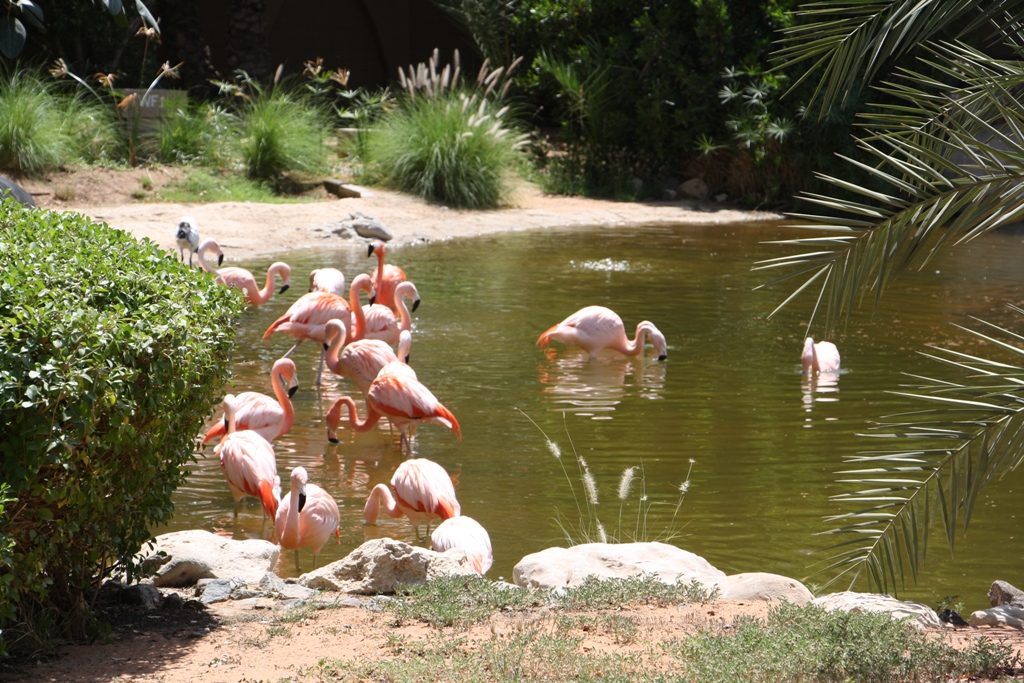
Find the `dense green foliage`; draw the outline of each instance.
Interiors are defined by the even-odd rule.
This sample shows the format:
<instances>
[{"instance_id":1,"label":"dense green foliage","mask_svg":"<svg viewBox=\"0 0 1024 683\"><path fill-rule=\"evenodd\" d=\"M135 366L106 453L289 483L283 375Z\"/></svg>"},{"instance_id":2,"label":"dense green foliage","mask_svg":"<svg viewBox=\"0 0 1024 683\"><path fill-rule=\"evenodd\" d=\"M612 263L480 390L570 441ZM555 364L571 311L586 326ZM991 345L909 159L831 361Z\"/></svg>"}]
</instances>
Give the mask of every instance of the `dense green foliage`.
<instances>
[{"instance_id":1,"label":"dense green foliage","mask_svg":"<svg viewBox=\"0 0 1024 683\"><path fill-rule=\"evenodd\" d=\"M212 166L223 166L230 163L232 152L230 143L233 130L238 126L235 117L216 104L191 102L183 99L166 105L166 114L157 131L158 143L158 158L166 163L198 164Z\"/></svg>"},{"instance_id":2,"label":"dense green foliage","mask_svg":"<svg viewBox=\"0 0 1024 683\"><path fill-rule=\"evenodd\" d=\"M8 498L0 515L0 557L9 552L0 584L0 626L7 649L29 654L46 646L46 638L82 633L92 589L116 569L131 578L139 574L133 557L150 537L149 525L165 522L172 513L171 494L184 479L197 434L216 401L227 374L233 331L231 320L242 308L237 292L214 284L211 276L187 269L155 245L77 215L21 209L9 201L0 208L0 488Z\"/></svg>"}]
</instances>

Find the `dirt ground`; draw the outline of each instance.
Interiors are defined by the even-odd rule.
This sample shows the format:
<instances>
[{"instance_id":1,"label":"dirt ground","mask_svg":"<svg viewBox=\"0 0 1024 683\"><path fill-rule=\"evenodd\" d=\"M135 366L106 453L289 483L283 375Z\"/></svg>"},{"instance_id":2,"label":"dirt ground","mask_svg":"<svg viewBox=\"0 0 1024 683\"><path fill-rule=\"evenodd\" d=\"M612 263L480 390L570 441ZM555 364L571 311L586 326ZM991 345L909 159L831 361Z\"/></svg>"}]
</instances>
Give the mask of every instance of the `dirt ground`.
<instances>
[{"instance_id":1,"label":"dirt ground","mask_svg":"<svg viewBox=\"0 0 1024 683\"><path fill-rule=\"evenodd\" d=\"M59 659L0 672L0 681L33 681L59 683L136 683L158 681L162 683L229 683L288 680L296 683L322 680L318 666L323 657L356 662L393 656L394 643L403 643L403 651L415 650L415 644L435 641L439 630L423 623L397 622L391 613L348 607L307 612L299 619L281 618L284 613L238 607L236 603L220 603L207 611L184 610L146 613L128 611L120 615L110 633L95 644L63 647ZM769 608L768 602L722 602L674 607L639 606L614 612L617 618L627 619L636 625L635 636L625 640L603 629L572 629L568 635L584 638L577 647L582 651L615 654L642 652L652 644L677 640L698 630L728 631L740 616L764 618ZM535 627L555 630L557 621L546 607L523 612L497 613L487 621L465 630L444 629L445 634L457 636L473 643ZM1018 653L1024 651L1024 635L1017 629L951 629L933 635L962 646L980 635L1012 645Z\"/></svg>"},{"instance_id":2,"label":"dirt ground","mask_svg":"<svg viewBox=\"0 0 1024 683\"><path fill-rule=\"evenodd\" d=\"M60 211L77 211L172 249L177 222L184 214L195 217L202 237L215 237L225 251L226 260L243 260L296 249L313 248L339 248L354 242L334 235L330 229L356 211L381 220L394 236L393 245L405 245L505 231L572 226L666 223L714 224L756 220L776 220L782 217L773 213L740 211L710 202L677 201L633 203L547 195L525 182L514 193L509 207L488 211L455 210L384 189L372 188L370 197L340 199L319 188L305 194L310 201L302 203L264 204L235 202L199 204L160 203L137 199L144 177L152 180L152 193L186 173L178 167L123 170L92 169L53 173L42 179L18 181L33 194L38 205Z\"/></svg>"}]
</instances>

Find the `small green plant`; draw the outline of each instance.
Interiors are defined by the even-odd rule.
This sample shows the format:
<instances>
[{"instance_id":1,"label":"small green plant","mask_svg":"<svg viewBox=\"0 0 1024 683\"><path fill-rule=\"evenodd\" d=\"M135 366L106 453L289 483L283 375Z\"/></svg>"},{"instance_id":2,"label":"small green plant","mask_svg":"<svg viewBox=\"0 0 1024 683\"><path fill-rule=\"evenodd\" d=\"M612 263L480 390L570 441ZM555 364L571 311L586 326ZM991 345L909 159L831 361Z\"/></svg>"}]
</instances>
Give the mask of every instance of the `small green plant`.
<instances>
[{"instance_id":1,"label":"small green plant","mask_svg":"<svg viewBox=\"0 0 1024 683\"><path fill-rule=\"evenodd\" d=\"M1010 647L975 641L966 652L961 652L883 613L858 614L784 603L771 609L765 623L749 617L739 620L735 628L726 632L702 632L666 649L678 660L684 673L681 680L705 683L728 682L741 680L753 683L783 681L826 683L887 683L891 681L945 681L962 676L991 675L1009 664Z\"/></svg>"},{"instance_id":2,"label":"small green plant","mask_svg":"<svg viewBox=\"0 0 1024 683\"><path fill-rule=\"evenodd\" d=\"M140 179L140 183L143 190L151 190L153 187L153 179L149 176L145 176Z\"/></svg>"},{"instance_id":3,"label":"small green plant","mask_svg":"<svg viewBox=\"0 0 1024 683\"><path fill-rule=\"evenodd\" d=\"M237 128L237 119L220 105L206 103L195 104L186 100L167 103L165 116L158 130L158 156L163 162L185 164L198 164L215 167L230 165L232 154L230 142L233 133Z\"/></svg>"},{"instance_id":4,"label":"small green plant","mask_svg":"<svg viewBox=\"0 0 1024 683\"><path fill-rule=\"evenodd\" d=\"M173 181L160 188L158 195L163 201L174 202L225 202L229 201L242 202L280 203L310 201L301 197L296 197L278 193L264 182L251 179L242 174L229 171L203 170L198 169L190 171L183 179Z\"/></svg>"},{"instance_id":5,"label":"small green plant","mask_svg":"<svg viewBox=\"0 0 1024 683\"><path fill-rule=\"evenodd\" d=\"M506 79L518 62L492 70L484 63L473 88L462 86L458 53L453 62L439 71L436 49L428 64L421 64L407 75L400 69L400 78L404 92L397 109L384 115L376 125L376 133L370 137L368 147L369 173L398 188L429 200L460 208L480 209L497 207L509 191L509 178L519 166L524 137L518 134L508 106L501 103L511 81Z\"/></svg>"},{"instance_id":6,"label":"small green plant","mask_svg":"<svg viewBox=\"0 0 1024 683\"><path fill-rule=\"evenodd\" d=\"M61 185L55 188L54 193L55 198L60 201L72 201L77 198L77 193L74 187Z\"/></svg>"},{"instance_id":7,"label":"small green plant","mask_svg":"<svg viewBox=\"0 0 1024 683\"><path fill-rule=\"evenodd\" d=\"M599 515L599 493L596 480L586 460L577 454L566 426L566 435L573 452L582 494L578 494L563 460L561 447L548 436L541 427L524 412L519 410L544 436L547 448L559 463L570 489L578 514L578 522L573 522L565 519L556 510L556 518L568 545L599 542L604 543L667 541L679 536L678 516L691 484L690 477L695 460L690 459L686 479L677 486L678 498L669 519L658 523L665 525L656 534L653 530L654 522L650 519L655 506L664 506L664 503L649 500L643 464L626 468L620 477L617 493L619 504L616 529L611 534ZM639 469L638 494L635 499L636 510L631 523L628 516L623 527L624 513L632 505L631 498Z\"/></svg>"}]
</instances>

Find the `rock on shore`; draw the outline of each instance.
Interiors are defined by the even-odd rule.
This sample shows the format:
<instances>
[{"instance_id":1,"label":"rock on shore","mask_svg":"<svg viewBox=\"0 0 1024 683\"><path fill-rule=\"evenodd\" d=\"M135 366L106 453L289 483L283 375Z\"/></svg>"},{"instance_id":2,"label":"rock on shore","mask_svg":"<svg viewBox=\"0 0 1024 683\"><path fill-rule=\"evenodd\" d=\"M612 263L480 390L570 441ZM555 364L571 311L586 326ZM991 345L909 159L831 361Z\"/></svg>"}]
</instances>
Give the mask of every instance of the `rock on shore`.
<instances>
[{"instance_id":1,"label":"rock on shore","mask_svg":"<svg viewBox=\"0 0 1024 683\"><path fill-rule=\"evenodd\" d=\"M273 570L281 551L277 545L263 540L236 540L224 538L203 530L188 530L160 535L155 540L155 547L146 553L146 564L151 568L158 567L152 581L154 586L182 587L194 585L199 579L230 579L238 577L247 582L256 583L267 572Z\"/></svg>"}]
</instances>

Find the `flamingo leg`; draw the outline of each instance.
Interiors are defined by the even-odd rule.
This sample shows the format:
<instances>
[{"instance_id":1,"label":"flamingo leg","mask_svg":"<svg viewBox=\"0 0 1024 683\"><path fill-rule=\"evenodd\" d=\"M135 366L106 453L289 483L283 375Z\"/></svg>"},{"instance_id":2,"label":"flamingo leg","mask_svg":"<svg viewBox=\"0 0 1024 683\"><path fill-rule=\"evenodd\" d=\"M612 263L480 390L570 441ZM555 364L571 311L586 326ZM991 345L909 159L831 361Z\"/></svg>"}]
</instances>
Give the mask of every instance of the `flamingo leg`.
<instances>
[{"instance_id":1,"label":"flamingo leg","mask_svg":"<svg viewBox=\"0 0 1024 683\"><path fill-rule=\"evenodd\" d=\"M288 352L285 353L282 357L282 358L286 358L290 356L291 353L295 351L302 342L304 340L300 339L290 348Z\"/></svg>"},{"instance_id":2,"label":"flamingo leg","mask_svg":"<svg viewBox=\"0 0 1024 683\"><path fill-rule=\"evenodd\" d=\"M316 384L319 387L321 384L322 372L324 367L326 351L322 350L321 353L319 366L317 375Z\"/></svg>"},{"instance_id":3,"label":"flamingo leg","mask_svg":"<svg viewBox=\"0 0 1024 683\"><path fill-rule=\"evenodd\" d=\"M297 548L294 552L295 558L295 563L296 571L300 571L299 557L299 553Z\"/></svg>"}]
</instances>

